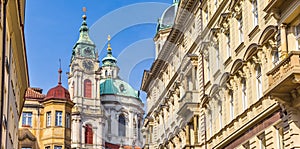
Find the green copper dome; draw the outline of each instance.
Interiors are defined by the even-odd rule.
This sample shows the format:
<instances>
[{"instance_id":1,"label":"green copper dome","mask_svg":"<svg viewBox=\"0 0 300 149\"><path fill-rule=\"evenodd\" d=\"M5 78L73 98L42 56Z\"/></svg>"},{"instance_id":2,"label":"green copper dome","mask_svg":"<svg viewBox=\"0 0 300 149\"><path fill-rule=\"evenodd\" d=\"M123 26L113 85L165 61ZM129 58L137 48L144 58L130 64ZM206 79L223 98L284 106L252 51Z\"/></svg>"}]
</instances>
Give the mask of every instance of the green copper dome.
<instances>
[{"instance_id":1,"label":"green copper dome","mask_svg":"<svg viewBox=\"0 0 300 149\"><path fill-rule=\"evenodd\" d=\"M100 80L100 95L117 95L131 97L135 98L140 100L139 93L139 92L132 88L129 84L124 81L120 79L108 78Z\"/></svg>"}]
</instances>

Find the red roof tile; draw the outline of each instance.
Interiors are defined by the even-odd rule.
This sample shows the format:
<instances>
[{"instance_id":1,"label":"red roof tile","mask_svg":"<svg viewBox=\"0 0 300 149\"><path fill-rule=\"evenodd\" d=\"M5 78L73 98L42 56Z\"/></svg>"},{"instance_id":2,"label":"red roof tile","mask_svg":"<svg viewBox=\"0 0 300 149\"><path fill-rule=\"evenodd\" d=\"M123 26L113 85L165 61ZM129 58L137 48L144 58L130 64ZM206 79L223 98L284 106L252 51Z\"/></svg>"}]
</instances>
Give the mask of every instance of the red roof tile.
<instances>
[{"instance_id":1,"label":"red roof tile","mask_svg":"<svg viewBox=\"0 0 300 149\"><path fill-rule=\"evenodd\" d=\"M28 88L26 92L25 97L27 99L41 99L45 98L45 95L41 93L42 89L36 88Z\"/></svg>"}]
</instances>

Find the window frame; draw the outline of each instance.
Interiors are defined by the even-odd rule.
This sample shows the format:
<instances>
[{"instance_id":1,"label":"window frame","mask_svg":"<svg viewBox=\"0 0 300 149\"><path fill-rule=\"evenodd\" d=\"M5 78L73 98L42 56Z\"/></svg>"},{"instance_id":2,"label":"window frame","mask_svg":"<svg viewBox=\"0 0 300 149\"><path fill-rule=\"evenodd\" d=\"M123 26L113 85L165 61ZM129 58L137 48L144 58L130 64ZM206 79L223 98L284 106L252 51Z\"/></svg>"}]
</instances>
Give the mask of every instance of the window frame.
<instances>
[{"instance_id":1,"label":"window frame","mask_svg":"<svg viewBox=\"0 0 300 149\"><path fill-rule=\"evenodd\" d=\"M63 112L61 111L56 111L55 114L55 126L62 127L62 126Z\"/></svg>"},{"instance_id":2,"label":"window frame","mask_svg":"<svg viewBox=\"0 0 300 149\"><path fill-rule=\"evenodd\" d=\"M32 112L24 111L26 112L22 112L22 127L32 127L32 121L33 115L32 117L33 113Z\"/></svg>"}]
</instances>

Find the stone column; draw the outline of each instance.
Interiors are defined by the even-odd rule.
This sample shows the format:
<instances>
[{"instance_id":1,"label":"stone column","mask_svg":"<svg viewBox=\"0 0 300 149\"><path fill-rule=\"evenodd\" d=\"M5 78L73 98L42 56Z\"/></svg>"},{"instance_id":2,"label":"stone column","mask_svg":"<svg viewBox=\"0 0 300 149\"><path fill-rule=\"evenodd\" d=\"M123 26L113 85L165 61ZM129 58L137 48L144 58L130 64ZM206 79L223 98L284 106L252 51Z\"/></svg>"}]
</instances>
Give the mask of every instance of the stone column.
<instances>
[{"instance_id":1,"label":"stone column","mask_svg":"<svg viewBox=\"0 0 300 149\"><path fill-rule=\"evenodd\" d=\"M287 57L288 51L287 42L287 38L286 29L287 25L283 24L281 24L280 26L280 30L281 46L281 60Z\"/></svg>"}]
</instances>

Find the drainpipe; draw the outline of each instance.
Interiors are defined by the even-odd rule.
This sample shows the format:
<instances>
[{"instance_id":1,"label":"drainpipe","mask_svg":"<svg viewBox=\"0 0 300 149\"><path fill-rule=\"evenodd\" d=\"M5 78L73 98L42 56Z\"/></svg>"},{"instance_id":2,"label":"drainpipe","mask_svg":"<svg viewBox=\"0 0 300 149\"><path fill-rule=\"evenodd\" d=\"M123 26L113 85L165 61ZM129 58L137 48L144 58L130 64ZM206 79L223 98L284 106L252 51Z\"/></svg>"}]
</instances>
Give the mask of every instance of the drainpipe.
<instances>
[{"instance_id":1,"label":"drainpipe","mask_svg":"<svg viewBox=\"0 0 300 149\"><path fill-rule=\"evenodd\" d=\"M0 146L2 149L2 135L3 129L2 131L3 119L3 111L4 95L4 90L5 82L4 84L5 76L5 60L6 54L5 56L6 48L6 11L8 0L4 0L3 9L3 18L2 16L3 22L2 21L3 25L2 44L2 62L1 66L2 70L1 75L2 75L1 80L1 100L0 105L1 103L0 110L0 117L1 115L0 122Z\"/></svg>"}]
</instances>

